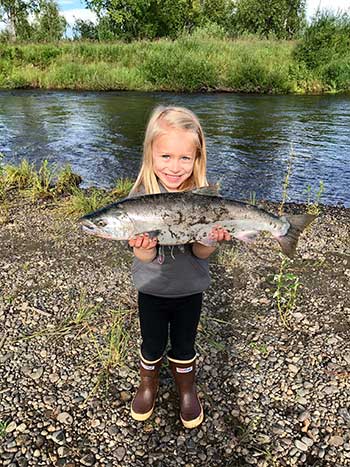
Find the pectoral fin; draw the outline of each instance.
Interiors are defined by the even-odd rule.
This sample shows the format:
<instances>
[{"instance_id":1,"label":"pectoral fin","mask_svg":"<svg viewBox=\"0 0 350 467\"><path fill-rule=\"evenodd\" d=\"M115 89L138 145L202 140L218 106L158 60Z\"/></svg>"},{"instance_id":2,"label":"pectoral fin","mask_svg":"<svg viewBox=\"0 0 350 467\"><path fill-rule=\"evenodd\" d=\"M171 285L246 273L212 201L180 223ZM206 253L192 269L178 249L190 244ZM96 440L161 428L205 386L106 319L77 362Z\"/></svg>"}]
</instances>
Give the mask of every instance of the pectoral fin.
<instances>
[{"instance_id":1,"label":"pectoral fin","mask_svg":"<svg viewBox=\"0 0 350 467\"><path fill-rule=\"evenodd\" d=\"M149 234L148 235L151 239L157 237L158 237L161 232L161 230L154 230L150 231L142 232L135 234L136 236L145 234Z\"/></svg>"}]
</instances>

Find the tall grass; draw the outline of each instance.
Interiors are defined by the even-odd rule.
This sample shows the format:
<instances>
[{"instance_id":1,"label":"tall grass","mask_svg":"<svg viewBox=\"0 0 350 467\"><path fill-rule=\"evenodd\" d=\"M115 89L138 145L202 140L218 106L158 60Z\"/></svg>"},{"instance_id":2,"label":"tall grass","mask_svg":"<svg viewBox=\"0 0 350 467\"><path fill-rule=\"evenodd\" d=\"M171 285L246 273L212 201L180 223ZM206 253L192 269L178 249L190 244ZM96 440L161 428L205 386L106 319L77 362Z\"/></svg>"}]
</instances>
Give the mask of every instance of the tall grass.
<instances>
[{"instance_id":1,"label":"tall grass","mask_svg":"<svg viewBox=\"0 0 350 467\"><path fill-rule=\"evenodd\" d=\"M338 57L339 63L335 61L322 74L315 72L295 52L296 42L290 41L262 40L255 37L246 37L235 40L195 34L184 35L175 41L165 39L153 42L145 41L138 41L128 44L120 42L110 43L89 43L81 42L54 44L35 44L3 45L0 51L0 88L23 88L109 90L134 90L201 91L224 90L251 93L301 93L333 89L339 91L349 90L348 79L348 68L343 59Z\"/></svg>"}]
</instances>

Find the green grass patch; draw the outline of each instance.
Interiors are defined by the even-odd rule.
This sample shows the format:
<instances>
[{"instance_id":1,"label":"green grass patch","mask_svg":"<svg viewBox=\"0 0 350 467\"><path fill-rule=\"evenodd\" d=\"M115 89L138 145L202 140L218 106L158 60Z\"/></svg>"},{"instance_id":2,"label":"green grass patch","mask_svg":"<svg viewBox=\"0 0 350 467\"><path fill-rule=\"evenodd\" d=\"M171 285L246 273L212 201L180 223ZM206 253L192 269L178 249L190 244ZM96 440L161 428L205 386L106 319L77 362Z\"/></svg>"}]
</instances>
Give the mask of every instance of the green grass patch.
<instances>
[{"instance_id":1,"label":"green grass patch","mask_svg":"<svg viewBox=\"0 0 350 467\"><path fill-rule=\"evenodd\" d=\"M199 91L224 90L251 93L269 93L273 94L350 91L349 62L347 52L331 54L332 60L322 62L322 67L312 68L302 49L302 42L290 41L265 40L254 37L249 37L233 40L224 37L220 38L197 34L185 35L174 41L165 39L154 41L135 41L131 43L116 42L110 43L64 42L57 44L31 44L3 45L0 51L0 88L84 89L89 90L158 90L194 92Z\"/></svg>"}]
</instances>

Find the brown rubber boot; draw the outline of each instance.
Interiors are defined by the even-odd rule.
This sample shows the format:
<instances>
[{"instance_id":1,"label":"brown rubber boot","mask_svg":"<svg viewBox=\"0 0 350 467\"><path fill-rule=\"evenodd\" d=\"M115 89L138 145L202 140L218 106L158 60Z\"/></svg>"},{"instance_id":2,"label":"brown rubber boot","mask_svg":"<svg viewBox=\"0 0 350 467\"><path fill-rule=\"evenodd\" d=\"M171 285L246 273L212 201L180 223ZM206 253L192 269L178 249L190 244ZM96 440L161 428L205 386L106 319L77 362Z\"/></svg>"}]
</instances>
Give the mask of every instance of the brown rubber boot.
<instances>
[{"instance_id":1,"label":"brown rubber boot","mask_svg":"<svg viewBox=\"0 0 350 467\"><path fill-rule=\"evenodd\" d=\"M178 390L180 401L180 417L183 424L186 428L194 428L200 425L204 419L203 409L198 397L195 382L195 370L196 356L192 360L184 361L176 360L168 357L172 373Z\"/></svg>"},{"instance_id":2,"label":"brown rubber boot","mask_svg":"<svg viewBox=\"0 0 350 467\"><path fill-rule=\"evenodd\" d=\"M141 381L131 405L131 414L132 418L139 421L143 421L147 419L152 415L159 386L159 371L162 361L162 356L159 360L153 361L147 361L141 357L140 364L140 371Z\"/></svg>"}]
</instances>

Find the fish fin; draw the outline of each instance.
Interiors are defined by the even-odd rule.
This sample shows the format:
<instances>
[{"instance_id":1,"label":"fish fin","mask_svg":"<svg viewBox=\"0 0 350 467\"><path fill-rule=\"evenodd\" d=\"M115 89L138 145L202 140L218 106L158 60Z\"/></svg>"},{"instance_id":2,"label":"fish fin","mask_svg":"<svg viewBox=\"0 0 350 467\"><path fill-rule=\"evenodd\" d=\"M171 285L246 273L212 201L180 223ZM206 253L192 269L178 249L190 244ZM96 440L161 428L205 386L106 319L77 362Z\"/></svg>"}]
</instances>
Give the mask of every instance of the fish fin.
<instances>
[{"instance_id":1,"label":"fish fin","mask_svg":"<svg viewBox=\"0 0 350 467\"><path fill-rule=\"evenodd\" d=\"M290 258L294 257L298 240L301 233L317 216L306 213L299 215L291 215L285 216L288 221L290 226L285 236L275 237L279 243L281 247L283 253Z\"/></svg>"},{"instance_id":2,"label":"fish fin","mask_svg":"<svg viewBox=\"0 0 350 467\"><path fill-rule=\"evenodd\" d=\"M191 191L192 193L200 195L213 196L220 196L220 186L218 183L207 186L200 187L192 190Z\"/></svg>"},{"instance_id":3,"label":"fish fin","mask_svg":"<svg viewBox=\"0 0 350 467\"><path fill-rule=\"evenodd\" d=\"M158 237L161 232L161 230L153 230L149 231L142 232L135 234L136 236L141 235L147 233L151 239L155 237Z\"/></svg>"},{"instance_id":4,"label":"fish fin","mask_svg":"<svg viewBox=\"0 0 350 467\"><path fill-rule=\"evenodd\" d=\"M252 230L254 231L241 231L235 232L234 231L233 236L239 240L249 243L253 242L257 237L259 233L259 232Z\"/></svg>"}]
</instances>

